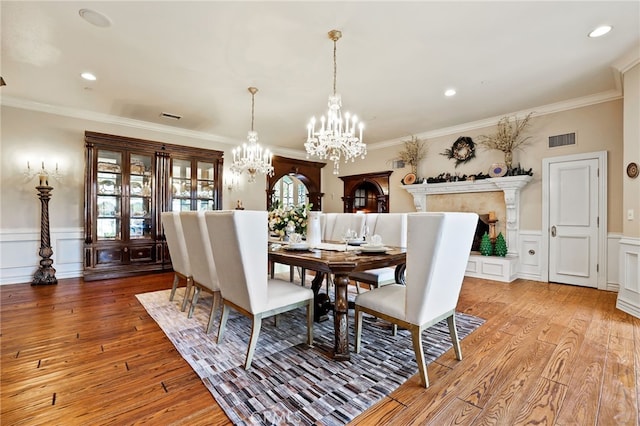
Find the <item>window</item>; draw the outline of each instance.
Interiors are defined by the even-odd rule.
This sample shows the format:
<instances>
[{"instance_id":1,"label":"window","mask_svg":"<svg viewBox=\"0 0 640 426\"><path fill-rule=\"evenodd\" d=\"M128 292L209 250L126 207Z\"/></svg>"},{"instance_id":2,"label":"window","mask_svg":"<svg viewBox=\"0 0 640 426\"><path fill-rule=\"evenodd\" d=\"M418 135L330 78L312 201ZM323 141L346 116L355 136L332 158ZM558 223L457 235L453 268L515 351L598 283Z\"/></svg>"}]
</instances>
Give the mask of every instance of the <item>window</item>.
<instances>
[{"instance_id":1,"label":"window","mask_svg":"<svg viewBox=\"0 0 640 426\"><path fill-rule=\"evenodd\" d=\"M298 179L294 176L290 175L285 175L275 183L274 188L272 203L283 207L298 205L307 203L307 199L308 191L305 185Z\"/></svg>"}]
</instances>

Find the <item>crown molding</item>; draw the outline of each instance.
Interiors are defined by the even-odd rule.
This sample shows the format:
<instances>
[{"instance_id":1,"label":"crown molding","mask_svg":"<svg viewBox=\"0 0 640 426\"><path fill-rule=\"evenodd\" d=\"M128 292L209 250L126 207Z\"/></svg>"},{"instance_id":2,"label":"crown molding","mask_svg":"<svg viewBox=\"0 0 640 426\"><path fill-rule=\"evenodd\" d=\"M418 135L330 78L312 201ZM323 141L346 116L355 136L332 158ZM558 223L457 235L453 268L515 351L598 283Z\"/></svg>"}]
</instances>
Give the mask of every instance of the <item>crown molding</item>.
<instances>
[{"instance_id":1,"label":"crown molding","mask_svg":"<svg viewBox=\"0 0 640 426\"><path fill-rule=\"evenodd\" d=\"M83 110L40 103L6 96L1 96L0 101L1 105L98 122L123 126L173 135L221 143L235 146L243 142L239 140L209 133L188 130L164 125ZM592 105L615 100L623 98L621 88L607 91L542 106L509 114L518 117L523 117L530 113L535 117ZM488 127L494 126L503 116L495 116L484 119L416 134L419 139L426 139L457 134ZM408 138L404 137L389 140L373 144L368 144L367 149L370 151L400 145ZM285 148L272 149L274 154L302 159L307 157L305 151Z\"/></svg>"},{"instance_id":2,"label":"crown molding","mask_svg":"<svg viewBox=\"0 0 640 426\"><path fill-rule=\"evenodd\" d=\"M107 114L93 112L85 110L41 103L12 97L2 96L0 104L7 106L40 112L97 122L111 124L174 135L233 145L237 145L240 141L235 139L209 133L189 130L140 120L136 120Z\"/></svg>"},{"instance_id":3,"label":"crown molding","mask_svg":"<svg viewBox=\"0 0 640 426\"><path fill-rule=\"evenodd\" d=\"M541 116L611 101L622 98L622 91L617 88L607 91L559 102L545 105L527 110L523 110L505 115L511 115L522 118L531 112L532 117ZM501 115L453 126L438 129L413 135L420 139L426 139L452 135L493 126L495 126L504 115ZM406 141L408 137L404 137L367 145L368 151L400 145Z\"/></svg>"}]
</instances>

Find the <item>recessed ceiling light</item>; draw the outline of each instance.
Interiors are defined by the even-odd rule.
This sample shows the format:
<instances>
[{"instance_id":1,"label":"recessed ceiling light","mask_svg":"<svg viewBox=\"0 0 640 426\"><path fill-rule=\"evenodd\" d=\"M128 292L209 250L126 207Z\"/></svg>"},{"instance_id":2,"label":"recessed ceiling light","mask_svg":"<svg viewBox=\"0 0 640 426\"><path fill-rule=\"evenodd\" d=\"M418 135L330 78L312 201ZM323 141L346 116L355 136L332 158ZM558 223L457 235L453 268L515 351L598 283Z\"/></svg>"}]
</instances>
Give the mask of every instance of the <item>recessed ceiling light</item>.
<instances>
[{"instance_id":1,"label":"recessed ceiling light","mask_svg":"<svg viewBox=\"0 0 640 426\"><path fill-rule=\"evenodd\" d=\"M610 32L612 28L611 26L605 25L596 28L588 34L589 37L594 38L602 36Z\"/></svg>"},{"instance_id":2,"label":"recessed ceiling light","mask_svg":"<svg viewBox=\"0 0 640 426\"><path fill-rule=\"evenodd\" d=\"M455 95L456 94L456 90L454 89L449 89L444 92L445 96L450 97Z\"/></svg>"},{"instance_id":3,"label":"recessed ceiling light","mask_svg":"<svg viewBox=\"0 0 640 426\"><path fill-rule=\"evenodd\" d=\"M79 14L83 19L92 24L99 27L105 28L111 26L111 20L106 16L100 13L90 9L80 9Z\"/></svg>"},{"instance_id":4,"label":"recessed ceiling light","mask_svg":"<svg viewBox=\"0 0 640 426\"><path fill-rule=\"evenodd\" d=\"M89 72L83 72L81 75L82 78L86 80L93 81L94 81L97 79L95 75Z\"/></svg>"}]
</instances>

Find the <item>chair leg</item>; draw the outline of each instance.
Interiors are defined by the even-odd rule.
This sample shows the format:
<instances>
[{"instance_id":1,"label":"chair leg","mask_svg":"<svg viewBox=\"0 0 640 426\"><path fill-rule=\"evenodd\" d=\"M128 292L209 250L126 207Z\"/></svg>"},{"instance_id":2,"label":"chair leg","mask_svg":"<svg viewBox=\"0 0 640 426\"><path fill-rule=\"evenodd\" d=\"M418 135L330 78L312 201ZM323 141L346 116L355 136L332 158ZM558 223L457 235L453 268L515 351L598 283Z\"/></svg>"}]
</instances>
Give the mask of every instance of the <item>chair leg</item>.
<instances>
[{"instance_id":1,"label":"chair leg","mask_svg":"<svg viewBox=\"0 0 640 426\"><path fill-rule=\"evenodd\" d=\"M363 312L359 310L356 305L355 312L355 352L360 354L361 346L362 323L363 316Z\"/></svg>"},{"instance_id":2,"label":"chair leg","mask_svg":"<svg viewBox=\"0 0 640 426\"><path fill-rule=\"evenodd\" d=\"M218 333L216 343L218 344L223 341L221 340L223 339L230 308L222 301L223 305L221 318L220 321Z\"/></svg>"},{"instance_id":3,"label":"chair leg","mask_svg":"<svg viewBox=\"0 0 640 426\"><path fill-rule=\"evenodd\" d=\"M252 332L251 335L247 352L245 364L245 370L248 370L251 366L252 360L260 331L261 327L262 319L262 315L254 315L253 318Z\"/></svg>"},{"instance_id":4,"label":"chair leg","mask_svg":"<svg viewBox=\"0 0 640 426\"><path fill-rule=\"evenodd\" d=\"M221 296L219 291L215 291L213 295L213 299L211 311L208 323L206 330L206 334L209 334L211 331L216 313L218 308L218 306L220 303Z\"/></svg>"},{"instance_id":5,"label":"chair leg","mask_svg":"<svg viewBox=\"0 0 640 426\"><path fill-rule=\"evenodd\" d=\"M450 334L457 360L462 360L462 354L456 326L455 321L455 312L449 318L448 316L447 321L449 328Z\"/></svg>"},{"instance_id":6,"label":"chair leg","mask_svg":"<svg viewBox=\"0 0 640 426\"><path fill-rule=\"evenodd\" d=\"M393 323L392 324L392 336L396 336L397 335L397 331L398 327L397 324Z\"/></svg>"},{"instance_id":7,"label":"chair leg","mask_svg":"<svg viewBox=\"0 0 640 426\"><path fill-rule=\"evenodd\" d=\"M411 329L412 339L416 361L418 365L419 370L422 383L426 389L429 385L427 372L427 368L425 364L423 346L422 348L421 331L420 327L416 326L412 326Z\"/></svg>"},{"instance_id":8,"label":"chair leg","mask_svg":"<svg viewBox=\"0 0 640 426\"><path fill-rule=\"evenodd\" d=\"M308 344L309 346L313 346L313 335L314 313L314 302L312 299L307 306L307 314Z\"/></svg>"},{"instance_id":9,"label":"chair leg","mask_svg":"<svg viewBox=\"0 0 640 426\"><path fill-rule=\"evenodd\" d=\"M200 294L201 290L199 287L196 287L193 297L191 301L191 305L188 314L188 318L191 318L192 316Z\"/></svg>"},{"instance_id":10,"label":"chair leg","mask_svg":"<svg viewBox=\"0 0 640 426\"><path fill-rule=\"evenodd\" d=\"M193 287L191 279L187 279L187 282L183 301L181 309L182 313L183 312L187 309L186 308L191 290L192 286Z\"/></svg>"},{"instance_id":11,"label":"chair leg","mask_svg":"<svg viewBox=\"0 0 640 426\"><path fill-rule=\"evenodd\" d=\"M172 301L173 301L177 288L179 282L179 278L178 275L174 275L174 278L172 287L169 300Z\"/></svg>"},{"instance_id":12,"label":"chair leg","mask_svg":"<svg viewBox=\"0 0 640 426\"><path fill-rule=\"evenodd\" d=\"M355 285L357 293L358 294L360 294L360 285L359 281L355 281Z\"/></svg>"}]
</instances>

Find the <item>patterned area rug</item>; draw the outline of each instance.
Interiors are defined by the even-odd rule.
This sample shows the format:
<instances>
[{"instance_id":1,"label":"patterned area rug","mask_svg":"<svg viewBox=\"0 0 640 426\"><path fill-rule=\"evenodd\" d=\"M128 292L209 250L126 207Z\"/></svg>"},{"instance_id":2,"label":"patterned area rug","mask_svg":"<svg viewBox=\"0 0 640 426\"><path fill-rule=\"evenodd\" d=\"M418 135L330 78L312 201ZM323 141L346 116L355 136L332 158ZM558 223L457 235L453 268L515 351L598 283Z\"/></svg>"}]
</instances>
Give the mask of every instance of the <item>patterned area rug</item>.
<instances>
[{"instance_id":1,"label":"patterned area rug","mask_svg":"<svg viewBox=\"0 0 640 426\"><path fill-rule=\"evenodd\" d=\"M211 335L204 334L213 298L207 295L201 298L191 319L180 308L184 288L178 290L173 302L169 302L169 290L140 294L137 298L166 334L180 353L200 377L233 423L241 425L313 425L344 425L394 390L417 372L409 331L399 330L397 336L392 336L388 325L378 323L370 318L363 326L363 346L360 354L353 353L349 362L336 362L327 357L320 348L333 346L333 320L325 321L314 325L314 348L305 344L306 309L302 309L280 315L276 329L273 319L264 319L251 369L247 372L243 367L251 327L249 319L231 310L224 339L220 345L216 344L219 312ZM430 363L452 347L445 320L424 332L425 359ZM459 313L455 316L460 339L468 335L485 321L479 318ZM350 327L350 342L353 346L353 313L349 319Z\"/></svg>"}]
</instances>

